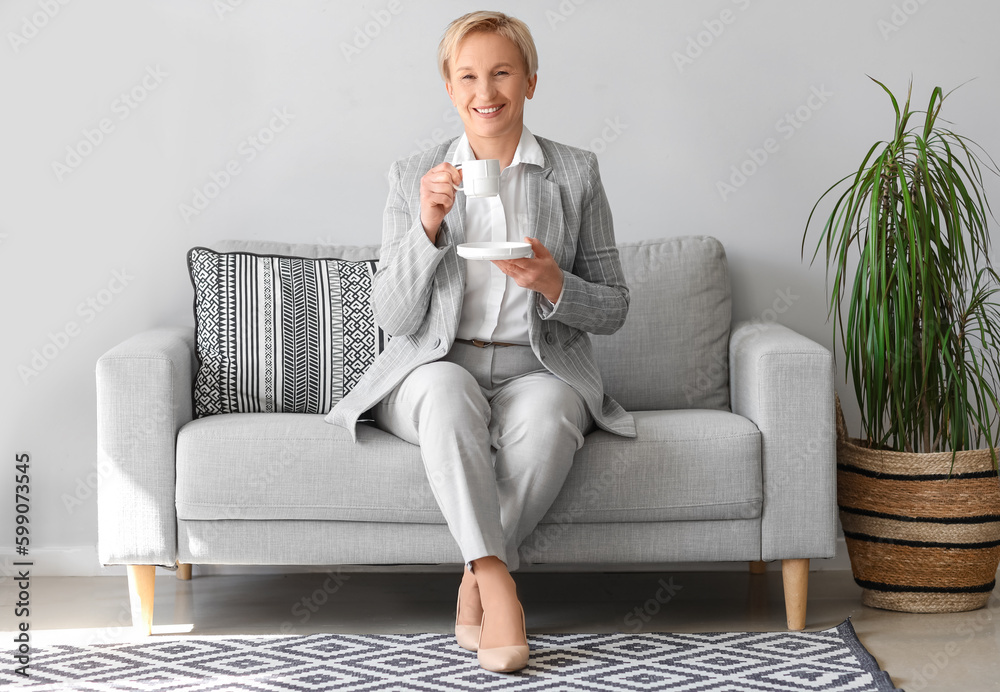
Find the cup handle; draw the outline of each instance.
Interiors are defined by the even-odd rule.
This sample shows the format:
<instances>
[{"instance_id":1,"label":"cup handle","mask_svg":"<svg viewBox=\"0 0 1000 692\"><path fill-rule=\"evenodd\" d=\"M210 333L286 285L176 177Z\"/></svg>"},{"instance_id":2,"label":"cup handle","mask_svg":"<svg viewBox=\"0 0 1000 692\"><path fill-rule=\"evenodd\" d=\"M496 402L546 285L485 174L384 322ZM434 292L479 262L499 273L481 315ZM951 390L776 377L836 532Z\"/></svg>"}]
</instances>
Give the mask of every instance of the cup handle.
<instances>
[{"instance_id":1,"label":"cup handle","mask_svg":"<svg viewBox=\"0 0 1000 692\"><path fill-rule=\"evenodd\" d=\"M461 191L465 192L465 188L453 184L455 191ZM461 170L462 166L462 162L458 162L460 163L454 165L455 168Z\"/></svg>"}]
</instances>

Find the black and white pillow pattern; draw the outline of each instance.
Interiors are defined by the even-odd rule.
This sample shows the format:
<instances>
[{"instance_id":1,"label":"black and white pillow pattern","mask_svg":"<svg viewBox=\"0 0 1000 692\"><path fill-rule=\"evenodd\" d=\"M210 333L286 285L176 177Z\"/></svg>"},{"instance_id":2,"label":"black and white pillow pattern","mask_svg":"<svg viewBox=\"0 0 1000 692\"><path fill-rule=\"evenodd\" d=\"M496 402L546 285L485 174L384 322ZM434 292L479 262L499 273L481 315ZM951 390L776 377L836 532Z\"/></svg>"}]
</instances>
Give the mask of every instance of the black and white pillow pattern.
<instances>
[{"instance_id":1,"label":"black and white pillow pattern","mask_svg":"<svg viewBox=\"0 0 1000 692\"><path fill-rule=\"evenodd\" d=\"M377 262L259 255L245 252L220 253L198 246L187 254L195 296L196 344L200 365L194 385L195 416L242 412L325 413L351 390L385 345L385 335L374 322L369 300Z\"/></svg>"}]
</instances>

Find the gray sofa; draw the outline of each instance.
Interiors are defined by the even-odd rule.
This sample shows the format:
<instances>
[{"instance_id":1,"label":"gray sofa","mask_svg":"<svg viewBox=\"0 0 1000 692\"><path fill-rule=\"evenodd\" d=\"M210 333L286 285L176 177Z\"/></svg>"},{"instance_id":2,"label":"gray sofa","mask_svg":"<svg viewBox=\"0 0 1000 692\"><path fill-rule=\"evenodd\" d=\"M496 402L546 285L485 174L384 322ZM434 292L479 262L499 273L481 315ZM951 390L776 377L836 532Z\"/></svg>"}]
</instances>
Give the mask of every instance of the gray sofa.
<instances>
[{"instance_id":1,"label":"gray sofa","mask_svg":"<svg viewBox=\"0 0 1000 692\"><path fill-rule=\"evenodd\" d=\"M789 628L804 627L808 559L834 556L836 531L835 490L834 369L830 351L770 319L732 324L728 265L722 245L712 237L696 236L619 245L632 295L627 325L613 336L591 337L608 393L634 414L639 437L629 440L599 430L589 434L564 487L547 516L521 547L522 564L599 565L602 569L679 561L747 561L759 570L761 561L782 560ZM192 384L197 365L192 327L155 329L132 337L101 356L97 366L99 471L99 554L104 565L128 564L135 626L148 633L152 615L154 565L199 564L340 565L461 563L462 559L435 502L416 447L366 424L359 426L358 443L316 414L227 414L192 420ZM216 250L352 259L376 258L378 248L293 245L255 241L225 241Z\"/></svg>"}]
</instances>

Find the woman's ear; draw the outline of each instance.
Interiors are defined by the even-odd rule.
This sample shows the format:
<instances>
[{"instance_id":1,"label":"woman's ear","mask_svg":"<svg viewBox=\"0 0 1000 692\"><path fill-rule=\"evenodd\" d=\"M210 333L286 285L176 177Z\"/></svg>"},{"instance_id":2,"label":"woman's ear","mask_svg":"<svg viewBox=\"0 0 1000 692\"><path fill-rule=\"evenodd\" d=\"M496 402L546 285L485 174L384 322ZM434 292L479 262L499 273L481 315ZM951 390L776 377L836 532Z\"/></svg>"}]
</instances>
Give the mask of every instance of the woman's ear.
<instances>
[{"instance_id":1,"label":"woman's ear","mask_svg":"<svg viewBox=\"0 0 1000 692\"><path fill-rule=\"evenodd\" d=\"M528 85L526 93L526 99L532 99L533 95L537 82L537 73L530 77L528 81Z\"/></svg>"}]
</instances>

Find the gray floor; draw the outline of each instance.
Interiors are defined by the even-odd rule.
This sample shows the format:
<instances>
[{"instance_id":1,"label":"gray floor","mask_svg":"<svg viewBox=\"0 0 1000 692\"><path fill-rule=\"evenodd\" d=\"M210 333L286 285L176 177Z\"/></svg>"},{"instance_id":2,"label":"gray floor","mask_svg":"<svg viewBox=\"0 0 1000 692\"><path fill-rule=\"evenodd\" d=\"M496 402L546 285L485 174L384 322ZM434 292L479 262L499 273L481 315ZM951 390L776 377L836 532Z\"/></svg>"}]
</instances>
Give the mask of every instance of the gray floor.
<instances>
[{"instance_id":1,"label":"gray floor","mask_svg":"<svg viewBox=\"0 0 1000 692\"><path fill-rule=\"evenodd\" d=\"M226 576L197 574L193 580L183 583L165 571L157 577L153 636L349 632L450 632L459 574L345 572ZM517 575L518 589L525 607L529 632L687 631L761 631L785 629L780 571L757 576L741 572L693 572L557 574L535 573ZM865 608L849 572L819 571L810 574L807 630L830 629L850 616L861 640L898 685L910 692L918 690L1000 690L1000 590L995 591L987 609L960 614L914 615ZM131 637L127 587L125 577L64 578L33 578L31 628L35 647L55 643L128 641ZM9 590L4 590L2 608L10 613Z\"/></svg>"}]
</instances>

